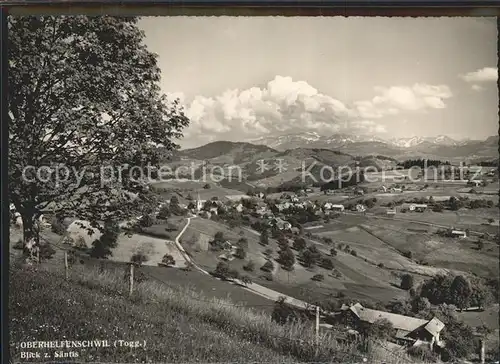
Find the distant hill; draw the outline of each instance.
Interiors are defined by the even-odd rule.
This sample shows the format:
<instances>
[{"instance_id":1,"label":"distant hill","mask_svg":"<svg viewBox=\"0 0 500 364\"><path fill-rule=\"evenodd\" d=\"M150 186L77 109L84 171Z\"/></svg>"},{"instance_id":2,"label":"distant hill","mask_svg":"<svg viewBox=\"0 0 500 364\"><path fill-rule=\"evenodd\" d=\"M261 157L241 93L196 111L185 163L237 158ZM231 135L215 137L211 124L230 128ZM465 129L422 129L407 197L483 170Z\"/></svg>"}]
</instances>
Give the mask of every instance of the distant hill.
<instances>
[{"instance_id":1,"label":"distant hill","mask_svg":"<svg viewBox=\"0 0 500 364\"><path fill-rule=\"evenodd\" d=\"M171 167L187 166L193 169L192 179L200 179L209 171L218 176L220 185L246 191L252 186L261 187L273 187L302 180L303 171L307 171L317 179L326 171L329 173L330 167L337 172L337 168L343 166L374 169L378 171L393 169L399 161L410 159L423 158L446 161L466 161L476 163L483 161L491 161L498 157L498 136L492 136L483 141L473 140L459 142L444 136L425 138L417 137L391 141L340 134L333 137L324 137L314 133L262 138L255 140L256 144L245 142L217 141L195 148L176 151L168 161ZM283 146L294 146L284 150Z\"/></svg>"},{"instance_id":2,"label":"distant hill","mask_svg":"<svg viewBox=\"0 0 500 364\"><path fill-rule=\"evenodd\" d=\"M447 136L402 138L385 140L377 137L356 135L338 134L323 136L316 133L304 133L300 134L290 134L278 136L268 136L252 140L251 143L269 146L277 150L286 150L292 148L326 148L332 150L337 150L347 154L362 156L377 154L396 158L400 160L415 157L420 157L434 159L452 159L486 157L495 158L498 154L498 136L492 136L484 140L473 140L457 141Z\"/></svg>"},{"instance_id":3,"label":"distant hill","mask_svg":"<svg viewBox=\"0 0 500 364\"><path fill-rule=\"evenodd\" d=\"M310 148L300 147L279 151L266 145L256 145L246 142L218 141L195 148L177 151L169 161L176 160L169 165L182 166L194 166L193 178L198 179L203 178L203 174L212 171L225 180L219 182L221 186L229 186L245 191L252 187L272 187L281 185L286 182L301 180L302 171L306 170L319 179L322 168L326 166L336 169L342 166L365 168L369 166L378 170L394 167L397 163L396 159L375 153L365 156L357 156L341 151L324 148ZM236 181L241 173L242 181Z\"/></svg>"}]
</instances>

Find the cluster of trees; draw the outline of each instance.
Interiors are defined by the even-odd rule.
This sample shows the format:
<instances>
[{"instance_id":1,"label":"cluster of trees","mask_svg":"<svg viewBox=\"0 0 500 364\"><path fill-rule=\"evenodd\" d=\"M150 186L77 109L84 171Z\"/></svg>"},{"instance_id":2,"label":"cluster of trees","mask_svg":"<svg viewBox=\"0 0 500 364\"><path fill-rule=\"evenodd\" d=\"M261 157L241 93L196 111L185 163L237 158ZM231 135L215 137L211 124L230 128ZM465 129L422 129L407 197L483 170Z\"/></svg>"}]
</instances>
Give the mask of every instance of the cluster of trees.
<instances>
[{"instance_id":1,"label":"cluster of trees","mask_svg":"<svg viewBox=\"0 0 500 364\"><path fill-rule=\"evenodd\" d=\"M473 199L469 200L468 198L464 197L458 198L451 196L449 200L444 202L443 204L435 204L435 206L440 205L453 211L456 211L462 208L476 209L479 208L490 208L494 206L494 202L492 200L480 199Z\"/></svg>"},{"instance_id":2,"label":"cluster of trees","mask_svg":"<svg viewBox=\"0 0 500 364\"><path fill-rule=\"evenodd\" d=\"M228 279L236 279L240 277L240 275L238 271L230 268L228 263L223 261L219 262L214 271L212 274L217 277L225 280Z\"/></svg>"},{"instance_id":3,"label":"cluster of trees","mask_svg":"<svg viewBox=\"0 0 500 364\"><path fill-rule=\"evenodd\" d=\"M235 257L239 259L244 259L246 258L248 246L248 242L246 238L243 237L238 240L236 245L237 247L235 253Z\"/></svg>"},{"instance_id":4,"label":"cluster of trees","mask_svg":"<svg viewBox=\"0 0 500 364\"><path fill-rule=\"evenodd\" d=\"M280 245L280 249L278 252L278 262L282 265L283 269L289 271L293 270L294 265L296 261L294 252L293 251L288 245L287 243L281 244Z\"/></svg>"},{"instance_id":5,"label":"cluster of trees","mask_svg":"<svg viewBox=\"0 0 500 364\"><path fill-rule=\"evenodd\" d=\"M310 245L310 246L300 252L299 259L304 266L309 268L313 267L319 263L321 258L321 254L317 248L316 245Z\"/></svg>"},{"instance_id":6,"label":"cluster of trees","mask_svg":"<svg viewBox=\"0 0 500 364\"><path fill-rule=\"evenodd\" d=\"M427 167L434 166L436 167L440 165L450 165L450 161L444 161L428 159L424 159L418 158L420 159L416 159L406 160L403 162L398 163L397 166L401 167L404 169L408 169L412 167L417 166L423 169Z\"/></svg>"},{"instance_id":7,"label":"cluster of trees","mask_svg":"<svg viewBox=\"0 0 500 364\"><path fill-rule=\"evenodd\" d=\"M223 232L219 231L215 233L213 240L209 242L209 243L211 250L218 251L220 251L224 249L223 244L224 244L226 240L224 236Z\"/></svg>"},{"instance_id":8,"label":"cluster of trees","mask_svg":"<svg viewBox=\"0 0 500 364\"><path fill-rule=\"evenodd\" d=\"M113 255L111 250L117 246L117 241L120 233L120 229L119 224L115 221L110 219L105 222L103 228L101 229L102 233L101 237L93 242L90 251L90 256L96 258L101 258L106 259Z\"/></svg>"},{"instance_id":9,"label":"cluster of trees","mask_svg":"<svg viewBox=\"0 0 500 364\"><path fill-rule=\"evenodd\" d=\"M272 187L267 187L265 191L265 194L271 194L276 193L291 192L296 193L307 188L307 184L301 183L288 182L281 185L275 187L271 186Z\"/></svg>"},{"instance_id":10,"label":"cluster of trees","mask_svg":"<svg viewBox=\"0 0 500 364\"><path fill-rule=\"evenodd\" d=\"M476 164L479 166L490 167L498 167L499 162L498 159L497 160L487 161L482 161Z\"/></svg>"},{"instance_id":11,"label":"cluster of trees","mask_svg":"<svg viewBox=\"0 0 500 364\"><path fill-rule=\"evenodd\" d=\"M300 208L292 206L287 209L282 211L286 218L287 219L293 218L300 224L304 224L310 222L319 221L320 217L316 215L316 212L312 206L308 206L305 208Z\"/></svg>"},{"instance_id":12,"label":"cluster of trees","mask_svg":"<svg viewBox=\"0 0 500 364\"><path fill-rule=\"evenodd\" d=\"M432 304L436 305L444 303L454 305L461 310L471 307L476 307L483 309L491 303L495 298L492 293L491 287L484 283L481 279L476 277L469 279L460 275L456 276L448 275L437 275L423 283L419 289L419 296L427 298Z\"/></svg>"}]
</instances>

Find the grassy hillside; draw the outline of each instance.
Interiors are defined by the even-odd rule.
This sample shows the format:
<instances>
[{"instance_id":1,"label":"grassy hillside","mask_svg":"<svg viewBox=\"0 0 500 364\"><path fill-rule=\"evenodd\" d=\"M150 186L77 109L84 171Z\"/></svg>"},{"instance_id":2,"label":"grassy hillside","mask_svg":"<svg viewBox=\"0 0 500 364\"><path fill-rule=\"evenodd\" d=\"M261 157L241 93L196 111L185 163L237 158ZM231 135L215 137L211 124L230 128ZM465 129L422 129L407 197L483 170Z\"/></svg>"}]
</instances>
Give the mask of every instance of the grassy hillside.
<instances>
[{"instance_id":1,"label":"grassy hillside","mask_svg":"<svg viewBox=\"0 0 500 364\"><path fill-rule=\"evenodd\" d=\"M20 350L14 343L32 340L48 340L68 338L75 340L107 339L111 341L121 339L146 341L146 346L134 349L117 347L79 350L80 360L106 362L195 362L291 362L345 360L355 360L360 358L354 347L340 346L331 335L322 337L317 356L314 347L314 332L312 323L281 326L273 323L268 315L248 308L233 305L229 301L209 299L187 290L168 288L155 281L148 281L138 284L132 298L127 298L127 285L123 278L123 270L100 270L79 265L72 273L69 281L65 281L60 270L55 272L53 267L38 267L35 272L27 268L13 267L9 277L11 292L9 303L11 322L11 355L19 360Z\"/></svg>"}]
</instances>

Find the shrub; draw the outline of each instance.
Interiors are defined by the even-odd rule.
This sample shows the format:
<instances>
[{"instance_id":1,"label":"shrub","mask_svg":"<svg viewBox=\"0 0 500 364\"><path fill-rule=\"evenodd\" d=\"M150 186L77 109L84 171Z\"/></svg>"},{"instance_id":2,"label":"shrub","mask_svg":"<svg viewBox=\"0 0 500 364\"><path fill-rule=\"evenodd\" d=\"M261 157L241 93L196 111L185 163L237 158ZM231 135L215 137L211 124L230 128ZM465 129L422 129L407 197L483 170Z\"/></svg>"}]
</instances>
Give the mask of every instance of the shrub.
<instances>
[{"instance_id":1,"label":"shrub","mask_svg":"<svg viewBox=\"0 0 500 364\"><path fill-rule=\"evenodd\" d=\"M103 231L101 237L93 242L93 245L90 252L90 256L97 258L106 258L112 255L111 249L117 247L117 240L120 232L120 228L118 224L114 221L106 221L104 225Z\"/></svg>"},{"instance_id":2,"label":"shrub","mask_svg":"<svg viewBox=\"0 0 500 364\"><path fill-rule=\"evenodd\" d=\"M238 246L234 255L235 255L236 258L241 259L245 259L246 255L246 252L244 248L240 246Z\"/></svg>"},{"instance_id":3,"label":"shrub","mask_svg":"<svg viewBox=\"0 0 500 364\"><path fill-rule=\"evenodd\" d=\"M280 324L285 324L294 322L296 323L307 320L307 316L291 306L285 302L285 299L281 296L276 302L271 316L272 320Z\"/></svg>"},{"instance_id":4,"label":"shrub","mask_svg":"<svg viewBox=\"0 0 500 364\"><path fill-rule=\"evenodd\" d=\"M66 233L66 228L62 222L61 220L54 216L51 220L51 231L59 235L64 235L62 234Z\"/></svg>"},{"instance_id":5,"label":"shrub","mask_svg":"<svg viewBox=\"0 0 500 364\"><path fill-rule=\"evenodd\" d=\"M402 253L403 256L409 259L412 259L412 252L410 251L406 251Z\"/></svg>"},{"instance_id":6,"label":"shrub","mask_svg":"<svg viewBox=\"0 0 500 364\"><path fill-rule=\"evenodd\" d=\"M272 261L268 260L261 268L262 271L267 272L272 272L274 268L274 263L273 265Z\"/></svg>"},{"instance_id":7,"label":"shrub","mask_svg":"<svg viewBox=\"0 0 500 364\"><path fill-rule=\"evenodd\" d=\"M149 259L146 254L145 254L142 252L138 252L134 254L133 254L131 258L130 262L137 266L141 266L141 265L149 260Z\"/></svg>"},{"instance_id":8,"label":"shrub","mask_svg":"<svg viewBox=\"0 0 500 364\"><path fill-rule=\"evenodd\" d=\"M324 279L324 275L320 274L317 274L315 275L311 278L313 281L323 281Z\"/></svg>"},{"instance_id":9,"label":"shrub","mask_svg":"<svg viewBox=\"0 0 500 364\"><path fill-rule=\"evenodd\" d=\"M253 272L255 268L255 263L251 260L249 261L248 262L244 267L243 265L243 268L244 270L249 272Z\"/></svg>"},{"instance_id":10,"label":"shrub","mask_svg":"<svg viewBox=\"0 0 500 364\"><path fill-rule=\"evenodd\" d=\"M332 270L334 267L334 265L331 259L327 258L323 258L321 261L321 266L326 269L328 270Z\"/></svg>"},{"instance_id":11,"label":"shrub","mask_svg":"<svg viewBox=\"0 0 500 364\"><path fill-rule=\"evenodd\" d=\"M351 250L350 253L352 255L356 257L357 257L357 252L355 250Z\"/></svg>"},{"instance_id":12,"label":"shrub","mask_svg":"<svg viewBox=\"0 0 500 364\"><path fill-rule=\"evenodd\" d=\"M414 283L414 279L412 275L410 274L404 274L402 277L400 287L405 290L409 290L413 287Z\"/></svg>"},{"instance_id":13,"label":"shrub","mask_svg":"<svg viewBox=\"0 0 500 364\"><path fill-rule=\"evenodd\" d=\"M380 268L384 268L386 266L382 263L379 263L377 266Z\"/></svg>"},{"instance_id":14,"label":"shrub","mask_svg":"<svg viewBox=\"0 0 500 364\"><path fill-rule=\"evenodd\" d=\"M173 256L169 254L165 254L162 259L162 263L168 266L172 266L176 263L174 258Z\"/></svg>"},{"instance_id":15,"label":"shrub","mask_svg":"<svg viewBox=\"0 0 500 364\"><path fill-rule=\"evenodd\" d=\"M139 226L143 228L151 227L155 222L154 218L151 215L147 214L143 216L142 216L140 220L139 221Z\"/></svg>"},{"instance_id":16,"label":"shrub","mask_svg":"<svg viewBox=\"0 0 500 364\"><path fill-rule=\"evenodd\" d=\"M239 274L237 271L233 270L230 269L228 264L225 262L219 262L214 272L213 272L215 276L221 278L221 279L238 278Z\"/></svg>"},{"instance_id":17,"label":"shrub","mask_svg":"<svg viewBox=\"0 0 500 364\"><path fill-rule=\"evenodd\" d=\"M294 241L292 246L294 250L301 251L305 249L307 245L305 240L301 237L297 237Z\"/></svg>"},{"instance_id":18,"label":"shrub","mask_svg":"<svg viewBox=\"0 0 500 364\"><path fill-rule=\"evenodd\" d=\"M407 351L409 355L423 362L436 362L438 358L438 357L429 347L425 346L412 346Z\"/></svg>"},{"instance_id":19,"label":"shrub","mask_svg":"<svg viewBox=\"0 0 500 364\"><path fill-rule=\"evenodd\" d=\"M330 251L330 255L333 256L337 256L337 252L335 248L331 248Z\"/></svg>"},{"instance_id":20,"label":"shrub","mask_svg":"<svg viewBox=\"0 0 500 364\"><path fill-rule=\"evenodd\" d=\"M332 274L332 276L338 279L342 277L342 276L341 272L334 268Z\"/></svg>"},{"instance_id":21,"label":"shrub","mask_svg":"<svg viewBox=\"0 0 500 364\"><path fill-rule=\"evenodd\" d=\"M46 243L41 243L39 246L39 252L40 260L46 260L51 259L56 252L52 246L50 244Z\"/></svg>"}]
</instances>

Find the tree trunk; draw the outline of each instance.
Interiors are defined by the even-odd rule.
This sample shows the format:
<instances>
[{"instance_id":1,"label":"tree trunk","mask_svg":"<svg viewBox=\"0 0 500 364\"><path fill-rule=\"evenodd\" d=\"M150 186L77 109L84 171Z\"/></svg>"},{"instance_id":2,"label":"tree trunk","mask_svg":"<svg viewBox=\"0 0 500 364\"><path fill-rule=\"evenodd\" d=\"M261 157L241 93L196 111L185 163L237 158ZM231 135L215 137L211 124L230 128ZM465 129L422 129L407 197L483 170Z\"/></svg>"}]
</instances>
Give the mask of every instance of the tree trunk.
<instances>
[{"instance_id":1,"label":"tree trunk","mask_svg":"<svg viewBox=\"0 0 500 364\"><path fill-rule=\"evenodd\" d=\"M23 224L23 231L24 251L30 258L34 258L34 253L39 247L39 237L38 224L36 220L36 216L35 211L29 209L25 209L20 212Z\"/></svg>"}]
</instances>

